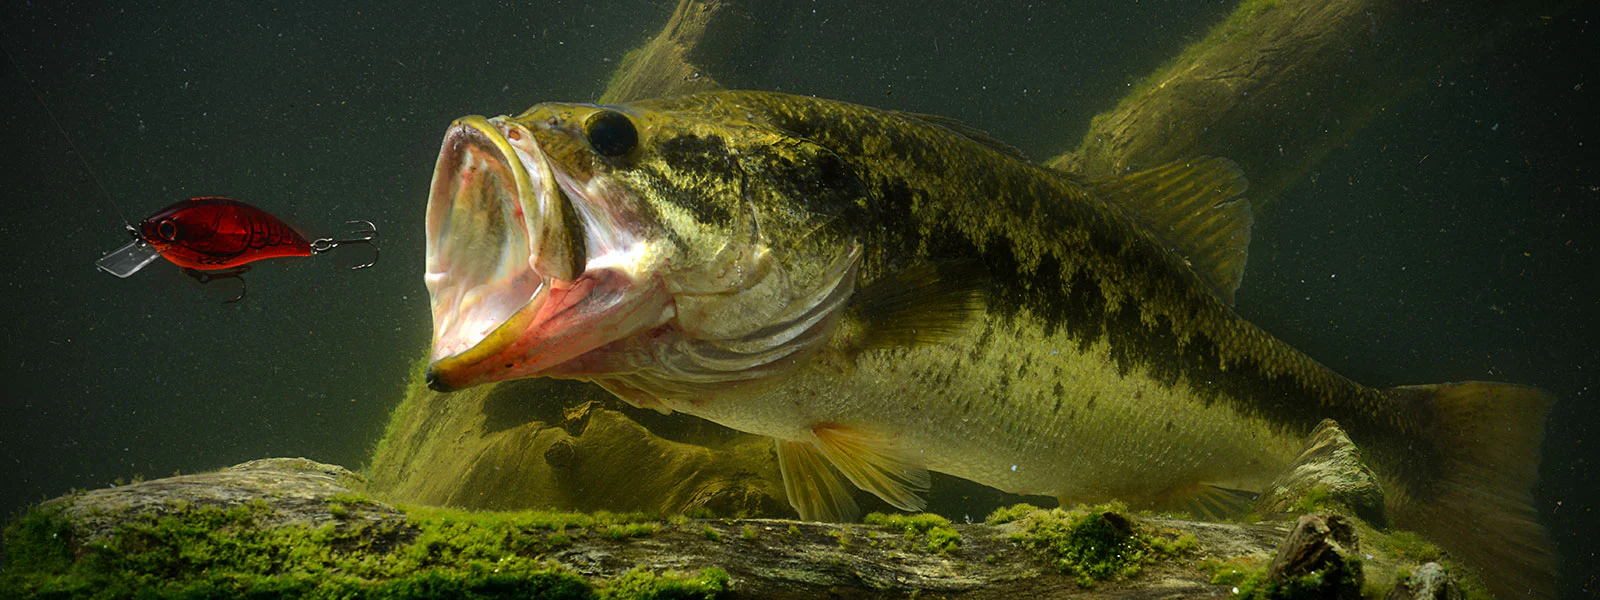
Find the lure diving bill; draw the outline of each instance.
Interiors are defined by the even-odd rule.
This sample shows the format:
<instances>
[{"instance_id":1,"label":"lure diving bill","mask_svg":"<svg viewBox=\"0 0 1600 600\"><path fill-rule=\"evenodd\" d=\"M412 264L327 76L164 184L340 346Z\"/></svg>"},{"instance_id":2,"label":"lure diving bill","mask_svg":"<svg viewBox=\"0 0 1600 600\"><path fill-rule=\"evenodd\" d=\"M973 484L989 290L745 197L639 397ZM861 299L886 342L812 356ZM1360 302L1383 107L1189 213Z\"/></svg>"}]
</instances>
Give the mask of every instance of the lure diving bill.
<instances>
[{"instance_id":1,"label":"lure diving bill","mask_svg":"<svg viewBox=\"0 0 1600 600\"><path fill-rule=\"evenodd\" d=\"M97 268L124 279L161 257L178 266L186 274L204 283L220 278L233 278L243 282L239 276L251 268L250 263L271 258L312 256L349 244L374 245L373 259L351 269L366 269L376 264L376 227L370 221L360 220L346 222L355 227L349 239L323 238L311 239L272 214L246 203L223 197L197 197L172 204L144 220L136 227L128 226L133 241L96 261ZM228 303L242 299L245 293L241 287L241 293Z\"/></svg>"}]
</instances>

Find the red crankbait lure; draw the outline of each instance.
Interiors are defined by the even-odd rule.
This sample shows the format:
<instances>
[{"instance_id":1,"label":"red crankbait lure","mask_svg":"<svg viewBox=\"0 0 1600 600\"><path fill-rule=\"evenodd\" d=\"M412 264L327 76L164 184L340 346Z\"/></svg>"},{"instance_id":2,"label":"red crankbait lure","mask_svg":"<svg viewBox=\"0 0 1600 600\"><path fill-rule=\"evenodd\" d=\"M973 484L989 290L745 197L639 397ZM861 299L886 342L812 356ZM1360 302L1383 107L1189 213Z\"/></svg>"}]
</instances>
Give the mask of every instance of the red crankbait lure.
<instances>
[{"instance_id":1,"label":"red crankbait lure","mask_svg":"<svg viewBox=\"0 0 1600 600\"><path fill-rule=\"evenodd\" d=\"M98 268L125 279L161 256L202 283L221 278L235 278L244 284L240 275L250 269L249 263L270 258L308 256L325 252L346 244L373 244L378 232L370 221L351 221L346 224L365 226L355 230L351 239L322 238L311 240L275 216L249 204L222 197L198 197L173 204L142 221L138 228L128 227L135 241L97 260ZM371 261L351 268L362 269L373 266L377 259L376 252ZM245 297L242 286L239 296L226 302L234 302Z\"/></svg>"}]
</instances>

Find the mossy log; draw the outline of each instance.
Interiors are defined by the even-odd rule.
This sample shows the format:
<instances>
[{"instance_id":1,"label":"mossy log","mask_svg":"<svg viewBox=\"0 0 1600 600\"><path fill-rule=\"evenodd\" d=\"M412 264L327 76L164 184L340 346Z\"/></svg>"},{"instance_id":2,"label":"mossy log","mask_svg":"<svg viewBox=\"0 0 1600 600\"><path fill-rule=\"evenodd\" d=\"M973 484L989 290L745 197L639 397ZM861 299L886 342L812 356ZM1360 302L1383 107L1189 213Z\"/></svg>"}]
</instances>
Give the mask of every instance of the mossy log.
<instances>
[{"instance_id":1,"label":"mossy log","mask_svg":"<svg viewBox=\"0 0 1600 600\"><path fill-rule=\"evenodd\" d=\"M300 459L267 459L209 473L186 475L70 495L47 502L6 527L6 570L0 574L0 594L125 597L140 595L420 598L439 597L647 598L652 597L845 598L942 597L1207 598L1230 595L1233 587L1272 589L1267 568L1290 529L1288 522L1216 523L1132 514L1116 506L1060 511L1020 506L996 512L987 522L954 525L936 516L876 516L864 524L829 524L767 519L658 519L638 513L483 512L392 506L357 493L361 478L339 467ZM1369 529L1357 529L1362 539L1368 588L1378 593L1411 581L1406 573L1419 570L1414 550L1387 541ZM1299 586L1316 578L1300 572Z\"/></svg>"},{"instance_id":2,"label":"mossy log","mask_svg":"<svg viewBox=\"0 0 1600 600\"><path fill-rule=\"evenodd\" d=\"M1425 86L1438 85L1452 67L1466 62L1506 36L1576 4L1567 0L1520 2L1417 2L1406 0L1244 0L1227 19L1147 78L1112 109L1095 117L1078 148L1048 161L1051 166L1095 178L1202 155L1224 156L1239 164L1251 183L1250 199L1258 205L1274 199L1370 121Z\"/></svg>"},{"instance_id":3,"label":"mossy log","mask_svg":"<svg viewBox=\"0 0 1600 600\"><path fill-rule=\"evenodd\" d=\"M1244 0L1205 36L1152 73L1109 110L1095 117L1077 147L1046 162L1051 166L1094 178L1204 155L1225 156L1240 164L1252 185L1250 196L1257 207L1271 201L1377 116L1426 86L1438 85L1454 66L1466 63L1505 37L1577 5L1573 0L1537 0L1529 2L1417 2L1409 0ZM785 3L745 3L728 0L682 0L661 34L626 57L601 98L606 103L732 87L763 87L761 65L769 35L789 12Z\"/></svg>"},{"instance_id":4,"label":"mossy log","mask_svg":"<svg viewBox=\"0 0 1600 600\"><path fill-rule=\"evenodd\" d=\"M748 2L737 0L681 0L661 32L650 41L626 55L600 97L600 103L617 103L646 98L670 96L733 87L748 86L755 74L765 68L763 56L766 45L777 38L770 33L781 29L783 18L789 14L789 3L776 1Z\"/></svg>"}]
</instances>

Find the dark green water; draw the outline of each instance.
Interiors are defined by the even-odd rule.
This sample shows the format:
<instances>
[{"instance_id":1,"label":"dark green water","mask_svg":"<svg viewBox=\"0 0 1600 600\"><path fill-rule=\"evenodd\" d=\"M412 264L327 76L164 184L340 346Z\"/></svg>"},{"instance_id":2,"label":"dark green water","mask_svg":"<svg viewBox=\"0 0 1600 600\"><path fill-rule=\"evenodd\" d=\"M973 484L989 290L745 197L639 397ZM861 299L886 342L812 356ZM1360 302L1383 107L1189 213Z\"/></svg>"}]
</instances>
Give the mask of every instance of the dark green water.
<instances>
[{"instance_id":1,"label":"dark green water","mask_svg":"<svg viewBox=\"0 0 1600 600\"><path fill-rule=\"evenodd\" d=\"M319 234L353 217L374 220L383 231L383 262L369 272L341 272L324 259L265 262L251 274L248 301L225 306L162 263L123 281L95 271L92 260L125 242L119 219L13 67L0 68L0 180L4 182L0 292L6 315L0 401L0 505L8 512L29 502L126 478L208 469L266 456L303 456L354 467L362 463L430 330L422 271L422 216L434 157L445 126L459 115L515 113L540 100L591 100L625 52L655 33L672 8L671 2L450 4L334 3L162 3L74 4L7 2L0 13L4 42L128 217L136 220L182 197L217 194L253 202ZM1560 397L1550 425L1539 505L1566 559L1569 597L1596 596L1599 484L1590 483L1600 414L1593 399L1600 354L1599 176L1595 10L1544 19L1438 74L1437 82L1386 111L1258 217L1239 310L1258 324L1356 380L1375 385L1485 379L1537 384ZM1232 8L1229 2L1172 1L1071 8L979 3L863 7L824 1L797 12L772 39L771 64L751 66L767 87L960 118L1043 159L1075 145L1089 119Z\"/></svg>"}]
</instances>

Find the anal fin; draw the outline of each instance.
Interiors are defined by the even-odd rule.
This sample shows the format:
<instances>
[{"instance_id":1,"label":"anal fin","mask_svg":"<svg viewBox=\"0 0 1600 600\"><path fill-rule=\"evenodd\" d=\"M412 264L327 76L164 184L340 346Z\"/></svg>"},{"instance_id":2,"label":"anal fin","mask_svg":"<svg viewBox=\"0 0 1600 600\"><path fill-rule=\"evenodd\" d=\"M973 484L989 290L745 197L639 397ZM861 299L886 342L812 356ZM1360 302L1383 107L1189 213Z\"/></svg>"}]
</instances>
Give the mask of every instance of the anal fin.
<instances>
[{"instance_id":1,"label":"anal fin","mask_svg":"<svg viewBox=\"0 0 1600 600\"><path fill-rule=\"evenodd\" d=\"M1167 491L1156 498L1152 505L1162 510L1187 513L1199 517L1212 520L1218 520L1237 517L1249 512L1260 495L1256 492L1233 489L1208 483L1201 482L1193 485Z\"/></svg>"},{"instance_id":2,"label":"anal fin","mask_svg":"<svg viewBox=\"0 0 1600 600\"><path fill-rule=\"evenodd\" d=\"M859 509L846 482L812 443L801 441L788 441L774 438L775 446L788 500L803 520L813 521L844 522L854 521L859 515Z\"/></svg>"},{"instance_id":3,"label":"anal fin","mask_svg":"<svg viewBox=\"0 0 1600 600\"><path fill-rule=\"evenodd\" d=\"M825 457L856 486L870 492L899 509L916 512L926 508L926 502L919 494L930 488L930 477L927 470L904 456L889 439L845 425L834 423L819 423L810 428L820 450Z\"/></svg>"}]
</instances>

